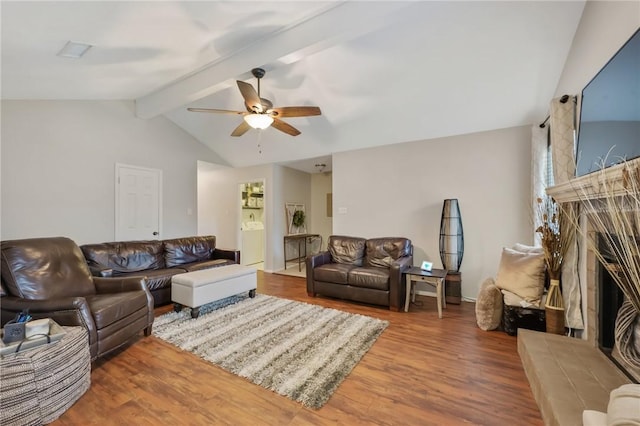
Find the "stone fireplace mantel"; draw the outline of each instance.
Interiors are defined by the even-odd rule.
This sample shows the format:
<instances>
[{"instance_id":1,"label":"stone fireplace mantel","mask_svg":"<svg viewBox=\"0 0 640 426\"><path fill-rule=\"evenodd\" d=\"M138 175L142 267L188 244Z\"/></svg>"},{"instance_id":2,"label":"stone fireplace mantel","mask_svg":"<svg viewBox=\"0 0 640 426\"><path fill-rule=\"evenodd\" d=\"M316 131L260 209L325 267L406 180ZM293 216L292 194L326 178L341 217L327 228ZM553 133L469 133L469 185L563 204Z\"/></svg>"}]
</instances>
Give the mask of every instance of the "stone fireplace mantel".
<instances>
[{"instance_id":1,"label":"stone fireplace mantel","mask_svg":"<svg viewBox=\"0 0 640 426\"><path fill-rule=\"evenodd\" d=\"M581 177L574 178L567 182L550 187L546 189L547 194L552 197L559 203L578 201L585 198L594 199L602 198L607 193L613 190L614 194L621 195L624 193L624 178L623 171L626 165L623 163L605 169L599 172L592 173ZM626 164L633 170L640 170L640 157L626 162ZM606 190L607 186L610 189Z\"/></svg>"}]
</instances>

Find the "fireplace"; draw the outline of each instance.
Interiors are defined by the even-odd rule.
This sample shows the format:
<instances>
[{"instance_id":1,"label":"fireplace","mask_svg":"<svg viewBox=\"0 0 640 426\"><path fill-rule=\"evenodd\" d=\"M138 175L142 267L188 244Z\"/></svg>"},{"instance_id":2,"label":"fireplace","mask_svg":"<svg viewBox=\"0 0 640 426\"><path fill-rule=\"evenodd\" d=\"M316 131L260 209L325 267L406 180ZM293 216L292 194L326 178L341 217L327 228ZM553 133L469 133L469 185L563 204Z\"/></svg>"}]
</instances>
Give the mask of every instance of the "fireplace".
<instances>
[{"instance_id":1,"label":"fireplace","mask_svg":"<svg viewBox=\"0 0 640 426\"><path fill-rule=\"evenodd\" d=\"M599 263L597 280L598 282L599 303L598 316L598 347L609 356L614 346L614 332L617 313L624 299L624 294L615 282L608 270Z\"/></svg>"},{"instance_id":2,"label":"fireplace","mask_svg":"<svg viewBox=\"0 0 640 426\"><path fill-rule=\"evenodd\" d=\"M583 209L582 227L587 236L578 236L582 261L579 271L582 300L582 311L585 327L584 332L576 334L612 358L633 381L640 382L640 369L633 367L621 358L618 350L614 344L614 334L615 322L618 310L624 298L623 294L613 280L608 269L602 266L590 246L589 240L597 244L603 244L602 239L594 230L585 216L588 212ZM624 194L625 183L629 177L625 170L640 170L640 157L626 163L608 168L599 173L583 176L547 189L547 193L560 203L575 202L586 196L593 200L600 199L606 195L605 191L613 190L617 194ZM605 256L610 262L610 266L615 266L617 262L615 256ZM640 327L639 321L636 326Z\"/></svg>"}]
</instances>

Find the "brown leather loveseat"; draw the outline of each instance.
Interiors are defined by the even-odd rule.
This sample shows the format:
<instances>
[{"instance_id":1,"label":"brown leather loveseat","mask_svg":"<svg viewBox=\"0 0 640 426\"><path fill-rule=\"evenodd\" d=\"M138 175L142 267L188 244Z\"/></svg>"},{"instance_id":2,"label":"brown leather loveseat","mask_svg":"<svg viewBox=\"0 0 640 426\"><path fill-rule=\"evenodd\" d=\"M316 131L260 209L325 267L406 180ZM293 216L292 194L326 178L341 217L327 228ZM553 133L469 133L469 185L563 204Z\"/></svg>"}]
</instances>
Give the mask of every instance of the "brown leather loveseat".
<instances>
[{"instance_id":1,"label":"brown leather loveseat","mask_svg":"<svg viewBox=\"0 0 640 426\"><path fill-rule=\"evenodd\" d=\"M177 274L227 265L240 263L240 250L227 250L216 248L216 236L196 236L175 239L161 240L111 242L84 245L80 247L94 276L111 277L127 277L132 276L145 277L147 285L154 299L155 306L171 303L171 277Z\"/></svg>"},{"instance_id":2,"label":"brown leather loveseat","mask_svg":"<svg viewBox=\"0 0 640 426\"><path fill-rule=\"evenodd\" d=\"M413 266L413 246L408 238L378 238L368 239L345 236L330 236L328 242L328 250L306 258L307 281L307 291L309 296L314 297L318 294L365 303L387 306L392 310L399 311L403 308L406 293L402 275L405 270Z\"/></svg>"},{"instance_id":3,"label":"brown leather loveseat","mask_svg":"<svg viewBox=\"0 0 640 426\"><path fill-rule=\"evenodd\" d=\"M102 356L118 348L137 336L143 329L146 336L151 334L154 316L153 299L142 277L101 278L92 276L80 249L71 239L61 237L1 241L0 247L1 268L0 307L2 326L12 319L16 314L27 308L33 319L50 318L63 326L81 326L88 330L89 346L92 360Z\"/></svg>"}]
</instances>

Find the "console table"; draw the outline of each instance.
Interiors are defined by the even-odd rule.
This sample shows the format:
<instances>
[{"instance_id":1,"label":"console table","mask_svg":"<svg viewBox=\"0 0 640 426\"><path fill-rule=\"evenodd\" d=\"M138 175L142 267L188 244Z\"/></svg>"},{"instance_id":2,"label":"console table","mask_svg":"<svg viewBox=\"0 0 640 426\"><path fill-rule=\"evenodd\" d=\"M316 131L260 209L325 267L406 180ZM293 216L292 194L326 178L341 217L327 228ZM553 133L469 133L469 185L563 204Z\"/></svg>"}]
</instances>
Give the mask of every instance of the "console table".
<instances>
[{"instance_id":1,"label":"console table","mask_svg":"<svg viewBox=\"0 0 640 426\"><path fill-rule=\"evenodd\" d=\"M411 294L415 299L415 293L412 285L414 281L424 282L436 287L436 293L438 313L438 317L442 319L442 308L446 306L446 301L444 297L445 289L445 279L448 271L439 269L433 269L430 271L423 270L418 267L412 267L405 271L406 289L405 312L408 312Z\"/></svg>"},{"instance_id":2,"label":"console table","mask_svg":"<svg viewBox=\"0 0 640 426\"><path fill-rule=\"evenodd\" d=\"M301 271L301 260L305 258L307 254L307 241L310 241L316 238L321 238L320 234L293 234L284 236L284 268L286 271L287 265L287 243L290 241L297 242L298 246L297 256L299 271ZM304 256L301 255L302 251L301 250L302 247L304 247Z\"/></svg>"}]
</instances>

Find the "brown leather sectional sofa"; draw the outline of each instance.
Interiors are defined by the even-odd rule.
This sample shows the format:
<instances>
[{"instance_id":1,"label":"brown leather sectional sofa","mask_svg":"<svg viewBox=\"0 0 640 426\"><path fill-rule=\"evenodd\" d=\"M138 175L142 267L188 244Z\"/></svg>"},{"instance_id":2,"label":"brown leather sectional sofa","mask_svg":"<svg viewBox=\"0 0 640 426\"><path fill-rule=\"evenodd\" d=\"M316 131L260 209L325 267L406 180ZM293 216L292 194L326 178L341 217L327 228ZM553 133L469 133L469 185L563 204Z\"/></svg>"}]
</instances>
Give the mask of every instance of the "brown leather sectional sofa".
<instances>
[{"instance_id":1,"label":"brown leather sectional sofa","mask_svg":"<svg viewBox=\"0 0 640 426\"><path fill-rule=\"evenodd\" d=\"M146 283L154 299L155 306L171 303L171 277L176 274L233 264L240 264L240 250L227 250L216 248L216 236L196 236L191 237L162 240L111 242L92 244L88 244L80 246L86 260L93 275L101 277L146 277Z\"/></svg>"},{"instance_id":2,"label":"brown leather sectional sofa","mask_svg":"<svg viewBox=\"0 0 640 426\"><path fill-rule=\"evenodd\" d=\"M413 265L413 246L408 238L378 238L368 239L345 236L330 236L328 242L328 251L306 257L307 283L308 296L314 297L319 294L371 304L387 306L392 310L399 311L403 309L406 291L402 276L404 271Z\"/></svg>"}]
</instances>

